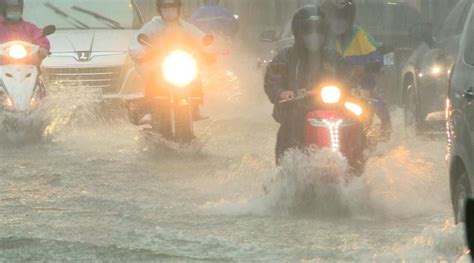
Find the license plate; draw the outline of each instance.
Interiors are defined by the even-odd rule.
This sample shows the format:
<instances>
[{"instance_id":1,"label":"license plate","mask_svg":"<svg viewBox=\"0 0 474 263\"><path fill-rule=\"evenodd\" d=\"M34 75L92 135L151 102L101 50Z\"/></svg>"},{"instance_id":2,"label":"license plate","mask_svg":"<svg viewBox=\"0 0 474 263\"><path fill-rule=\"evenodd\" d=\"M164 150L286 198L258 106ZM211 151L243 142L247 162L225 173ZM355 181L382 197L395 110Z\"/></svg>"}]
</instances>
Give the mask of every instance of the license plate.
<instances>
[{"instance_id":1,"label":"license plate","mask_svg":"<svg viewBox=\"0 0 474 263\"><path fill-rule=\"evenodd\" d=\"M395 65L395 55L392 51L391 53L384 55L384 65L391 66L391 65Z\"/></svg>"}]
</instances>

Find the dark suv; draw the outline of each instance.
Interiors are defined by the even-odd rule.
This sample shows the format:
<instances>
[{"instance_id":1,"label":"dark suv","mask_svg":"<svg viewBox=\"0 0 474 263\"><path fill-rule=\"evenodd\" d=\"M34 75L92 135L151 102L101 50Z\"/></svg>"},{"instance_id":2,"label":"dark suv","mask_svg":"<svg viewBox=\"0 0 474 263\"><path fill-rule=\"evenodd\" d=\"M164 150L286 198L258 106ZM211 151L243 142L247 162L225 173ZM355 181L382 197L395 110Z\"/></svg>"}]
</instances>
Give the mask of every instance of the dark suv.
<instances>
[{"instance_id":1,"label":"dark suv","mask_svg":"<svg viewBox=\"0 0 474 263\"><path fill-rule=\"evenodd\" d=\"M463 207L465 198L472 194L474 178L474 8L470 8L464 31L461 36L459 51L451 76L448 92L447 108L448 138L448 150L449 172L451 195L456 221L457 222L463 221Z\"/></svg>"},{"instance_id":2,"label":"dark suv","mask_svg":"<svg viewBox=\"0 0 474 263\"><path fill-rule=\"evenodd\" d=\"M402 82L400 96L404 106L405 120L407 126L415 127L418 132L424 131L429 125L444 122L444 108L448 83L448 77L458 52L460 36L471 6L473 0L459 0L449 14L445 20L436 36L432 35L432 28L430 24L419 24L412 29L411 33L413 38L423 42L415 50L402 70Z\"/></svg>"}]
</instances>

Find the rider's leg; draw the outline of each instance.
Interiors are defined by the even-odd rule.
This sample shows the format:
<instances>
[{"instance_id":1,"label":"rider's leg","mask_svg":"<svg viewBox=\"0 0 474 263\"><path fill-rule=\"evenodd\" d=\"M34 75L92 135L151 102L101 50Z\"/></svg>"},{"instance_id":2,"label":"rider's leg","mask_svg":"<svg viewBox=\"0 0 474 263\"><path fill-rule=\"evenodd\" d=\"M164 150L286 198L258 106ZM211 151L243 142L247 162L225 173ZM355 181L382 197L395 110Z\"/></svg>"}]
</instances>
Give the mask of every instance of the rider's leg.
<instances>
[{"instance_id":1,"label":"rider's leg","mask_svg":"<svg viewBox=\"0 0 474 263\"><path fill-rule=\"evenodd\" d=\"M381 123L381 128L383 132L391 132L392 130L392 126L390 113L388 108L386 104L382 99L380 96L373 96L372 98L375 103L375 112L378 118L380 119Z\"/></svg>"}]
</instances>

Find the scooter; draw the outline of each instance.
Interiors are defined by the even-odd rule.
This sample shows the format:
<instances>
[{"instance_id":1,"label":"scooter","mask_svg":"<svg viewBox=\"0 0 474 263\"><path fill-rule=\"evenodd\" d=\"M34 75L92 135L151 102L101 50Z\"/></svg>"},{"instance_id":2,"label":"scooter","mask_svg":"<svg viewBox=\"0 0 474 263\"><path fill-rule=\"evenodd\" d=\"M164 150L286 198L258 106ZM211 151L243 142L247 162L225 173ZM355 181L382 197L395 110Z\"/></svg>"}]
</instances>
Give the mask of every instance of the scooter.
<instances>
[{"instance_id":1,"label":"scooter","mask_svg":"<svg viewBox=\"0 0 474 263\"><path fill-rule=\"evenodd\" d=\"M147 96L127 101L130 119L137 125L142 124L132 119L140 119L144 115L137 113L139 108L151 114L151 120L147 121L151 124L151 133L162 136L166 139L182 145L191 143L195 138L193 112L202 101L202 94L200 94L201 79L199 65L199 54L185 43L167 43L162 45L154 43L147 35L141 34L138 37L139 43L151 50L146 59L150 61L156 65L156 74L151 74L151 78L148 82L148 92ZM213 36L207 35L202 39L204 47L212 44L214 40Z\"/></svg>"},{"instance_id":2,"label":"scooter","mask_svg":"<svg viewBox=\"0 0 474 263\"><path fill-rule=\"evenodd\" d=\"M350 166L356 174L362 174L365 162L364 152L368 145L368 134L372 127L374 111L371 105L369 94L360 89L352 89L344 88L340 85L331 84L324 85L308 92L300 92L293 98L279 102L282 103L294 103L312 97L315 107L309 110L305 118L305 147L311 147L319 149L329 148L334 152L339 153L346 158Z\"/></svg>"},{"instance_id":3,"label":"scooter","mask_svg":"<svg viewBox=\"0 0 474 263\"><path fill-rule=\"evenodd\" d=\"M37 64L40 47L30 43L22 41L11 41L0 45L0 56L8 62L4 65L0 65L0 112L7 118L3 118L3 126L14 126L8 128L19 128L18 123L35 113L43 102L47 95L47 87L40 77L39 66ZM51 25L44 28L42 37L50 35L56 31L56 27Z\"/></svg>"}]
</instances>

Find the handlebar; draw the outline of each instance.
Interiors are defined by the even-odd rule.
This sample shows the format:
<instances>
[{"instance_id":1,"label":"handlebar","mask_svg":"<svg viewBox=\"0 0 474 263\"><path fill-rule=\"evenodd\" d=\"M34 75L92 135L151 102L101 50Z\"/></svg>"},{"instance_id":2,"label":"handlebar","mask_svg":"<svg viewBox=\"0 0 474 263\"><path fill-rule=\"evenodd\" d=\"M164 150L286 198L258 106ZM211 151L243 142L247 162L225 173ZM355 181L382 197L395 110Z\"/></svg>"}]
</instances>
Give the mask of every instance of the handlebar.
<instances>
[{"instance_id":1,"label":"handlebar","mask_svg":"<svg viewBox=\"0 0 474 263\"><path fill-rule=\"evenodd\" d=\"M298 90L296 96L292 98L286 99L279 101L279 104L281 104L293 102L300 101L309 97L315 96L315 91Z\"/></svg>"}]
</instances>

